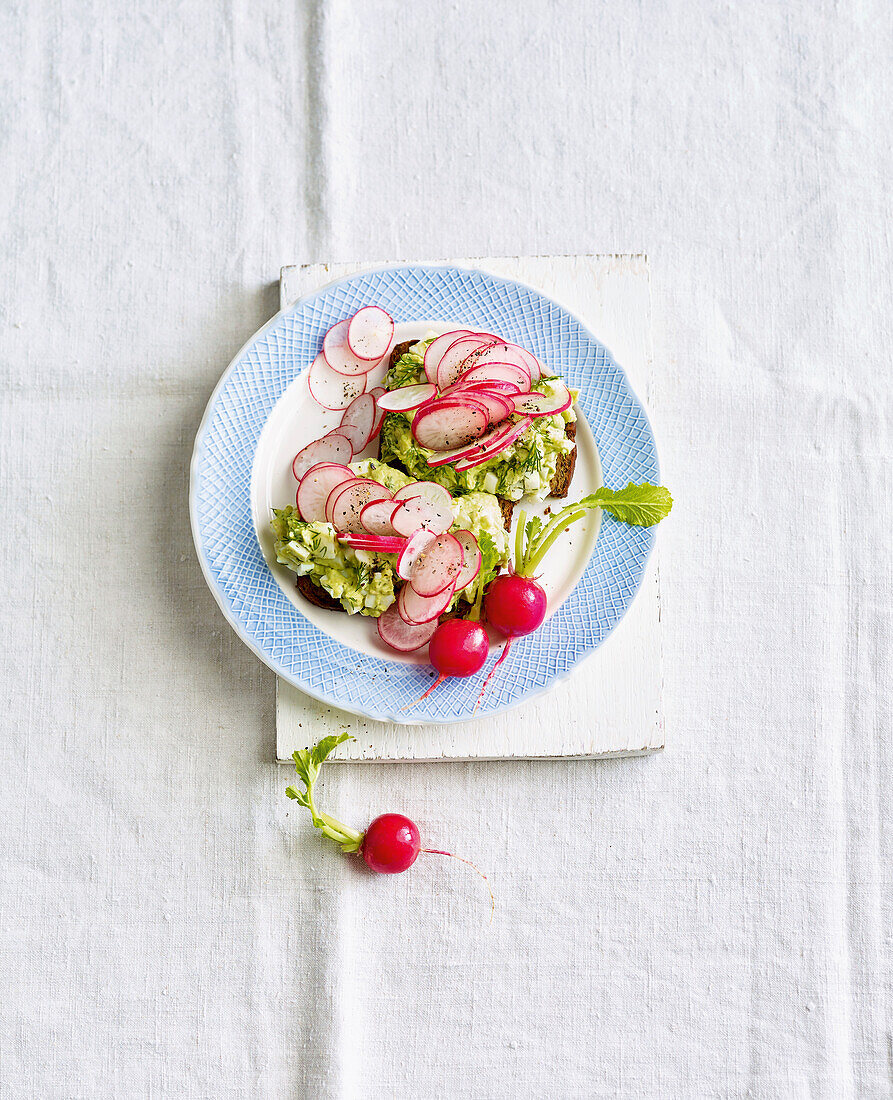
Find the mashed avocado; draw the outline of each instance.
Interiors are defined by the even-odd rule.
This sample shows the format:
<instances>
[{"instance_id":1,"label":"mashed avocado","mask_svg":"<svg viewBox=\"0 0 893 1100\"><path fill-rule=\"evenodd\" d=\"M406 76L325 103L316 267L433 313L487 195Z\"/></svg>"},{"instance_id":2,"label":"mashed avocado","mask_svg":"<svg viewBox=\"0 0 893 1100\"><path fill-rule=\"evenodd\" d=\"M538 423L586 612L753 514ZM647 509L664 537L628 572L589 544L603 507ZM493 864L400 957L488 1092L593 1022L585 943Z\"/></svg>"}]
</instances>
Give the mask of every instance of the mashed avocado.
<instances>
[{"instance_id":1,"label":"mashed avocado","mask_svg":"<svg viewBox=\"0 0 893 1100\"><path fill-rule=\"evenodd\" d=\"M325 522L304 522L293 507L274 510L272 526L276 536L275 549L278 560L300 576L306 576L340 602L348 613L379 617L395 599L396 555L376 553L355 549L337 541L335 527ZM509 558L508 535L504 528L498 502L491 494L473 492L456 501L457 515L452 530L470 530L480 542L483 560L480 579L488 580L495 573L498 565ZM402 472L374 459L350 464L358 476L369 477L395 491L414 480Z\"/></svg>"},{"instance_id":2,"label":"mashed avocado","mask_svg":"<svg viewBox=\"0 0 893 1100\"><path fill-rule=\"evenodd\" d=\"M432 452L420 447L411 434L411 414L391 413L386 416L381 431L381 457L384 462L398 462L417 480L433 480L445 486L454 496L480 490L515 502L527 494L542 499L548 495L550 483L554 477L559 456L572 450L574 443L565 436L565 424L577 420L572 406L561 414L536 418L520 440L489 461L465 471L457 471L451 466L430 467L426 460ZM385 385L391 390L423 380L423 354L430 340L423 340L412 346L397 362L386 378ZM541 380L532 386L533 390L549 394L560 379L553 377Z\"/></svg>"}]
</instances>

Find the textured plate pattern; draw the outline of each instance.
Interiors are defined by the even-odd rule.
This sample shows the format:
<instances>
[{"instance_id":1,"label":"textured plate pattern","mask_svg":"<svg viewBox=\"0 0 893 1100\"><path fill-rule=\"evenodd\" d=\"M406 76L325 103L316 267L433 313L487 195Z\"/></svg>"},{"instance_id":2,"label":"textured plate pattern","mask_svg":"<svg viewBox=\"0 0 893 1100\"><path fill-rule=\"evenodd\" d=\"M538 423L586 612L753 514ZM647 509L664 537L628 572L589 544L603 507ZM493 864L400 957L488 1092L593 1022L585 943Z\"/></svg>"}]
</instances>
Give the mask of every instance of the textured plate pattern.
<instances>
[{"instance_id":1,"label":"textured plate pattern","mask_svg":"<svg viewBox=\"0 0 893 1100\"><path fill-rule=\"evenodd\" d=\"M376 659L343 646L305 619L280 589L261 554L252 522L249 490L255 448L265 421L286 387L310 365L329 326L365 305L379 304L399 322L438 318L500 333L537 353L541 360L580 390L579 406L595 436L607 485L615 489L633 481L658 481L657 455L648 419L609 352L571 315L554 302L526 286L478 271L447 267L402 266L364 273L339 281L302 300L272 320L236 357L213 394L198 433L192 467L190 506L195 541L205 575L222 609L245 642L277 673L322 701L380 720L417 723L467 720L471 715L483 677L496 658L494 654L479 677L449 681L411 711L401 711L432 683L432 669ZM626 526L604 515L592 559L576 589L539 632L514 644L510 673L494 680L477 714L482 716L504 710L547 689L606 638L636 594L654 538L652 530Z\"/></svg>"}]
</instances>

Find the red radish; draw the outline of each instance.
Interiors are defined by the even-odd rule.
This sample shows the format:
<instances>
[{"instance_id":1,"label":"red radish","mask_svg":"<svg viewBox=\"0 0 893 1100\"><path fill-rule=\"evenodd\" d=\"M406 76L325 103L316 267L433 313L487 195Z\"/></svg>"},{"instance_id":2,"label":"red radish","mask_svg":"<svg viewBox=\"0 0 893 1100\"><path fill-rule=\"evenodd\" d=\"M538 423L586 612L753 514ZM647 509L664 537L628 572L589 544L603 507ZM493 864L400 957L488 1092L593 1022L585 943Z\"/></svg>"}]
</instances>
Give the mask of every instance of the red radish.
<instances>
[{"instance_id":1,"label":"red radish","mask_svg":"<svg viewBox=\"0 0 893 1100\"><path fill-rule=\"evenodd\" d=\"M467 588L478 576L482 562L482 557L479 545L473 533L467 530L461 530L453 533L454 538L458 541L463 551L463 566L455 581L455 590L459 592Z\"/></svg>"},{"instance_id":2,"label":"red radish","mask_svg":"<svg viewBox=\"0 0 893 1100\"><path fill-rule=\"evenodd\" d=\"M503 381L513 383L518 393L529 391L530 383L530 376L516 364L489 362L472 369L462 376L462 381Z\"/></svg>"},{"instance_id":3,"label":"red radish","mask_svg":"<svg viewBox=\"0 0 893 1100\"><path fill-rule=\"evenodd\" d=\"M371 871L386 874L401 873L413 865L419 854L434 854L456 859L468 865L487 882L486 876L470 861L445 851L421 847L420 833L415 823L402 814L388 813L375 818L364 834L338 821L329 815L318 812L314 802L314 787L323 764L338 745L353 738L347 733L325 737L310 749L297 750L292 756L303 790L291 786L286 789L287 797L309 810L313 824L327 837L336 842L344 853L359 853ZM491 901L491 921L495 905L493 894L487 883Z\"/></svg>"},{"instance_id":4,"label":"red radish","mask_svg":"<svg viewBox=\"0 0 893 1100\"><path fill-rule=\"evenodd\" d=\"M470 354L482 347L483 340L479 337L473 335L459 338L451 344L441 358L437 368L436 384L441 391L456 382L465 369L465 361Z\"/></svg>"},{"instance_id":5,"label":"red radish","mask_svg":"<svg viewBox=\"0 0 893 1100\"><path fill-rule=\"evenodd\" d=\"M429 383L437 384L437 369L442 357L452 343L462 337L472 335L469 329L458 329L449 331L438 337L427 347L424 357L424 370Z\"/></svg>"},{"instance_id":6,"label":"red radish","mask_svg":"<svg viewBox=\"0 0 893 1100\"><path fill-rule=\"evenodd\" d=\"M516 574L501 574L490 583L484 602L484 608L488 622L507 638L519 637L534 632L542 623L546 615L547 601L545 592L536 580Z\"/></svg>"},{"instance_id":7,"label":"red radish","mask_svg":"<svg viewBox=\"0 0 893 1100\"><path fill-rule=\"evenodd\" d=\"M337 537L339 541L355 549L378 553L399 554L405 546L406 540L395 536L376 536L364 533L338 532Z\"/></svg>"},{"instance_id":8,"label":"red radish","mask_svg":"<svg viewBox=\"0 0 893 1100\"><path fill-rule=\"evenodd\" d=\"M367 380L365 376L347 377L334 371L320 352L314 360L308 373L308 384L312 398L322 407L331 410L340 410L345 408L358 396L364 392Z\"/></svg>"},{"instance_id":9,"label":"red radish","mask_svg":"<svg viewBox=\"0 0 893 1100\"><path fill-rule=\"evenodd\" d=\"M386 644L397 651L406 653L415 651L427 644L437 627L437 619L423 624L409 624L400 616L396 602L390 605L377 621L378 634Z\"/></svg>"},{"instance_id":10,"label":"red radish","mask_svg":"<svg viewBox=\"0 0 893 1100\"><path fill-rule=\"evenodd\" d=\"M420 446L432 450L448 450L468 443L482 435L489 423L486 408L467 397L461 396L429 404L418 411L413 419L412 432Z\"/></svg>"},{"instance_id":11,"label":"red radish","mask_svg":"<svg viewBox=\"0 0 893 1100\"><path fill-rule=\"evenodd\" d=\"M397 574L404 580L409 580L414 563L421 552L437 537L433 532L422 529L418 529L408 538L397 562Z\"/></svg>"},{"instance_id":12,"label":"red radish","mask_svg":"<svg viewBox=\"0 0 893 1100\"><path fill-rule=\"evenodd\" d=\"M494 392L504 396L510 396L519 393L518 384L515 382L509 382L502 379L474 380L461 379L456 385L466 390L473 391L479 389L483 389L487 392Z\"/></svg>"},{"instance_id":13,"label":"red radish","mask_svg":"<svg viewBox=\"0 0 893 1100\"><path fill-rule=\"evenodd\" d=\"M437 390L435 385L428 383L422 383L403 387L386 393L377 399L378 407L387 412L397 411L401 412L410 411L418 408L436 396Z\"/></svg>"},{"instance_id":14,"label":"red radish","mask_svg":"<svg viewBox=\"0 0 893 1100\"><path fill-rule=\"evenodd\" d=\"M435 534L440 534L448 530L454 519L454 508L431 503L420 498L402 501L401 505L393 514L391 520L393 527L398 534L408 537L421 528L427 529Z\"/></svg>"},{"instance_id":15,"label":"red radish","mask_svg":"<svg viewBox=\"0 0 893 1100\"><path fill-rule=\"evenodd\" d=\"M409 624L416 625L435 620L448 609L454 594L452 585L444 591L433 596L422 596L415 591L411 584L407 583L400 590L397 600L398 613Z\"/></svg>"},{"instance_id":16,"label":"red radish","mask_svg":"<svg viewBox=\"0 0 893 1100\"><path fill-rule=\"evenodd\" d=\"M349 321L347 332L347 342L350 351L360 360L378 362L389 349L394 333L394 321L386 311L376 306L368 306L360 309Z\"/></svg>"},{"instance_id":17,"label":"red radish","mask_svg":"<svg viewBox=\"0 0 893 1100\"><path fill-rule=\"evenodd\" d=\"M296 505L301 516L306 522L319 522L326 521L326 501L335 488L354 478L353 472L348 466L332 463L318 463L310 468L303 476L297 490Z\"/></svg>"},{"instance_id":18,"label":"red radish","mask_svg":"<svg viewBox=\"0 0 893 1100\"><path fill-rule=\"evenodd\" d=\"M332 522L339 532L362 533L371 538L361 522L361 514L366 505L373 501L390 499L390 492L383 486L371 479L362 479L350 483L338 493L331 507Z\"/></svg>"},{"instance_id":19,"label":"red radish","mask_svg":"<svg viewBox=\"0 0 893 1100\"><path fill-rule=\"evenodd\" d=\"M325 516L328 523L333 523L333 508L337 498L344 489L351 485L362 482L366 479L355 476L352 471L352 476L339 484L335 485L326 500L325 511Z\"/></svg>"},{"instance_id":20,"label":"red radish","mask_svg":"<svg viewBox=\"0 0 893 1100\"><path fill-rule=\"evenodd\" d=\"M457 578L462 571L464 560L464 551L461 544L450 533L446 532L437 537L420 552L414 563L408 583L418 595L425 597L433 597L454 589Z\"/></svg>"},{"instance_id":21,"label":"red radish","mask_svg":"<svg viewBox=\"0 0 893 1100\"><path fill-rule=\"evenodd\" d=\"M516 395L511 398L515 411L534 417L559 414L569 408L572 402L570 391L564 385L555 387L554 395L547 395L536 392Z\"/></svg>"},{"instance_id":22,"label":"red radish","mask_svg":"<svg viewBox=\"0 0 893 1100\"><path fill-rule=\"evenodd\" d=\"M334 463L345 464L351 461L353 453L353 449L348 441L341 437L324 437L311 443L298 452L293 461L292 468L295 477L299 482L308 470L319 463Z\"/></svg>"},{"instance_id":23,"label":"red radish","mask_svg":"<svg viewBox=\"0 0 893 1100\"><path fill-rule=\"evenodd\" d=\"M485 448L460 459L455 465L457 472L469 469L488 461L502 452L524 435L532 422L530 417L524 417L515 423L510 425L503 435L493 441Z\"/></svg>"},{"instance_id":24,"label":"red radish","mask_svg":"<svg viewBox=\"0 0 893 1100\"><path fill-rule=\"evenodd\" d=\"M447 489L438 483L430 481L416 481L408 484L395 492L393 499L396 501L418 497L432 504L445 508L451 508L454 502L451 495Z\"/></svg>"},{"instance_id":25,"label":"red radish","mask_svg":"<svg viewBox=\"0 0 893 1100\"><path fill-rule=\"evenodd\" d=\"M350 439L355 454L359 454L368 444L372 436L376 417L376 401L370 394L365 393L354 399L345 411L338 431Z\"/></svg>"},{"instance_id":26,"label":"red radish","mask_svg":"<svg viewBox=\"0 0 893 1100\"><path fill-rule=\"evenodd\" d=\"M397 535L391 522L391 516L398 506L392 499L381 499L367 504L363 509L360 516L362 525L370 534L390 536Z\"/></svg>"},{"instance_id":27,"label":"red radish","mask_svg":"<svg viewBox=\"0 0 893 1100\"><path fill-rule=\"evenodd\" d=\"M469 391L476 400L484 404L488 412L489 422L492 425L498 424L515 411L510 400L502 395L482 390Z\"/></svg>"},{"instance_id":28,"label":"red radish","mask_svg":"<svg viewBox=\"0 0 893 1100\"><path fill-rule=\"evenodd\" d=\"M486 631L479 622L458 618L448 620L440 624L429 642L429 660L439 675L429 689L413 703L402 709L409 709L428 696L448 677L466 677L476 674L486 662L489 650L489 641Z\"/></svg>"},{"instance_id":29,"label":"red radish","mask_svg":"<svg viewBox=\"0 0 893 1100\"><path fill-rule=\"evenodd\" d=\"M347 340L350 321L346 319L339 322L330 329L324 337L322 351L327 363L335 372L345 376L364 376L376 366L381 356L370 362L359 358L350 350Z\"/></svg>"},{"instance_id":30,"label":"red radish","mask_svg":"<svg viewBox=\"0 0 893 1100\"><path fill-rule=\"evenodd\" d=\"M468 359L468 369L475 369L491 364L510 365L515 366L524 373L527 378L531 380L531 371L528 362L528 353L516 345L506 342L501 342L486 348L480 349Z\"/></svg>"}]
</instances>

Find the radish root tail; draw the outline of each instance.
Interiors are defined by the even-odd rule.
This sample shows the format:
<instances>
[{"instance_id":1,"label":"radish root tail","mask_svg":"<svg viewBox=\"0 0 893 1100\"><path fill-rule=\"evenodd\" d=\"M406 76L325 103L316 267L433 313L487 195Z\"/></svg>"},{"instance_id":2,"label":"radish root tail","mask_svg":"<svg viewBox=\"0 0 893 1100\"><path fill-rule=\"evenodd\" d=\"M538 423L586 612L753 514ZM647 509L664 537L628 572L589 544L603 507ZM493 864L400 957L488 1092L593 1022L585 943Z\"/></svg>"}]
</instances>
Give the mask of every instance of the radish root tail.
<instances>
[{"instance_id":1,"label":"radish root tail","mask_svg":"<svg viewBox=\"0 0 893 1100\"><path fill-rule=\"evenodd\" d=\"M478 696L474 709L475 714L483 699L491 680L496 672L498 667L507 658L513 639L509 639L506 643L500 656L495 663L484 683Z\"/></svg>"},{"instance_id":2,"label":"radish root tail","mask_svg":"<svg viewBox=\"0 0 893 1100\"><path fill-rule=\"evenodd\" d=\"M405 711L413 708L426 698L447 678L445 675L440 675L436 681L432 684L430 688L414 701L401 708L401 711Z\"/></svg>"},{"instance_id":3,"label":"radish root tail","mask_svg":"<svg viewBox=\"0 0 893 1100\"><path fill-rule=\"evenodd\" d=\"M459 860L472 868L484 880L490 895L491 904L490 923L492 923L493 917L495 910L495 898L486 875L471 861L463 857L442 850L426 849L420 850L427 854L436 854Z\"/></svg>"}]
</instances>

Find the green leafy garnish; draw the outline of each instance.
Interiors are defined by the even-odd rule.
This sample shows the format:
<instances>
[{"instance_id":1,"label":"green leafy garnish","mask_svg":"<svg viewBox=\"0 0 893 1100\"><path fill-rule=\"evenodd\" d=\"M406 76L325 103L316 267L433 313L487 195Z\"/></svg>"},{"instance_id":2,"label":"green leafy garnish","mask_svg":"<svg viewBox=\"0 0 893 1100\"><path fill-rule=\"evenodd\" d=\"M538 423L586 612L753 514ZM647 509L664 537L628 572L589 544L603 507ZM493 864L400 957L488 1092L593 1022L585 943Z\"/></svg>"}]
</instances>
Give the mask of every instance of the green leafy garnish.
<instances>
[{"instance_id":1,"label":"green leafy garnish","mask_svg":"<svg viewBox=\"0 0 893 1100\"><path fill-rule=\"evenodd\" d=\"M293 752L293 758L298 775L304 785L304 791L291 786L286 789L286 796L308 809L314 826L340 845L344 852L357 852L361 847L363 835L329 816L318 812L313 801L313 789L323 762L329 757L336 747L345 741L353 739L348 733L325 737L311 749L303 749Z\"/></svg>"},{"instance_id":2,"label":"green leafy garnish","mask_svg":"<svg viewBox=\"0 0 893 1100\"><path fill-rule=\"evenodd\" d=\"M476 582L475 592L472 609L467 618L473 621L479 621L481 605L485 590L497 572L503 559L492 537L486 531L482 531L476 536L482 559L481 565Z\"/></svg>"},{"instance_id":3,"label":"green leafy garnish","mask_svg":"<svg viewBox=\"0 0 893 1100\"><path fill-rule=\"evenodd\" d=\"M527 520L525 511L520 511L515 537L514 571L521 576L532 576L551 547L569 525L599 506L609 512L617 519L631 525L648 527L658 523L669 514L673 503L672 497L666 488L646 483L637 484L630 482L625 489L615 491L604 487L553 514L545 525L540 516Z\"/></svg>"}]
</instances>

